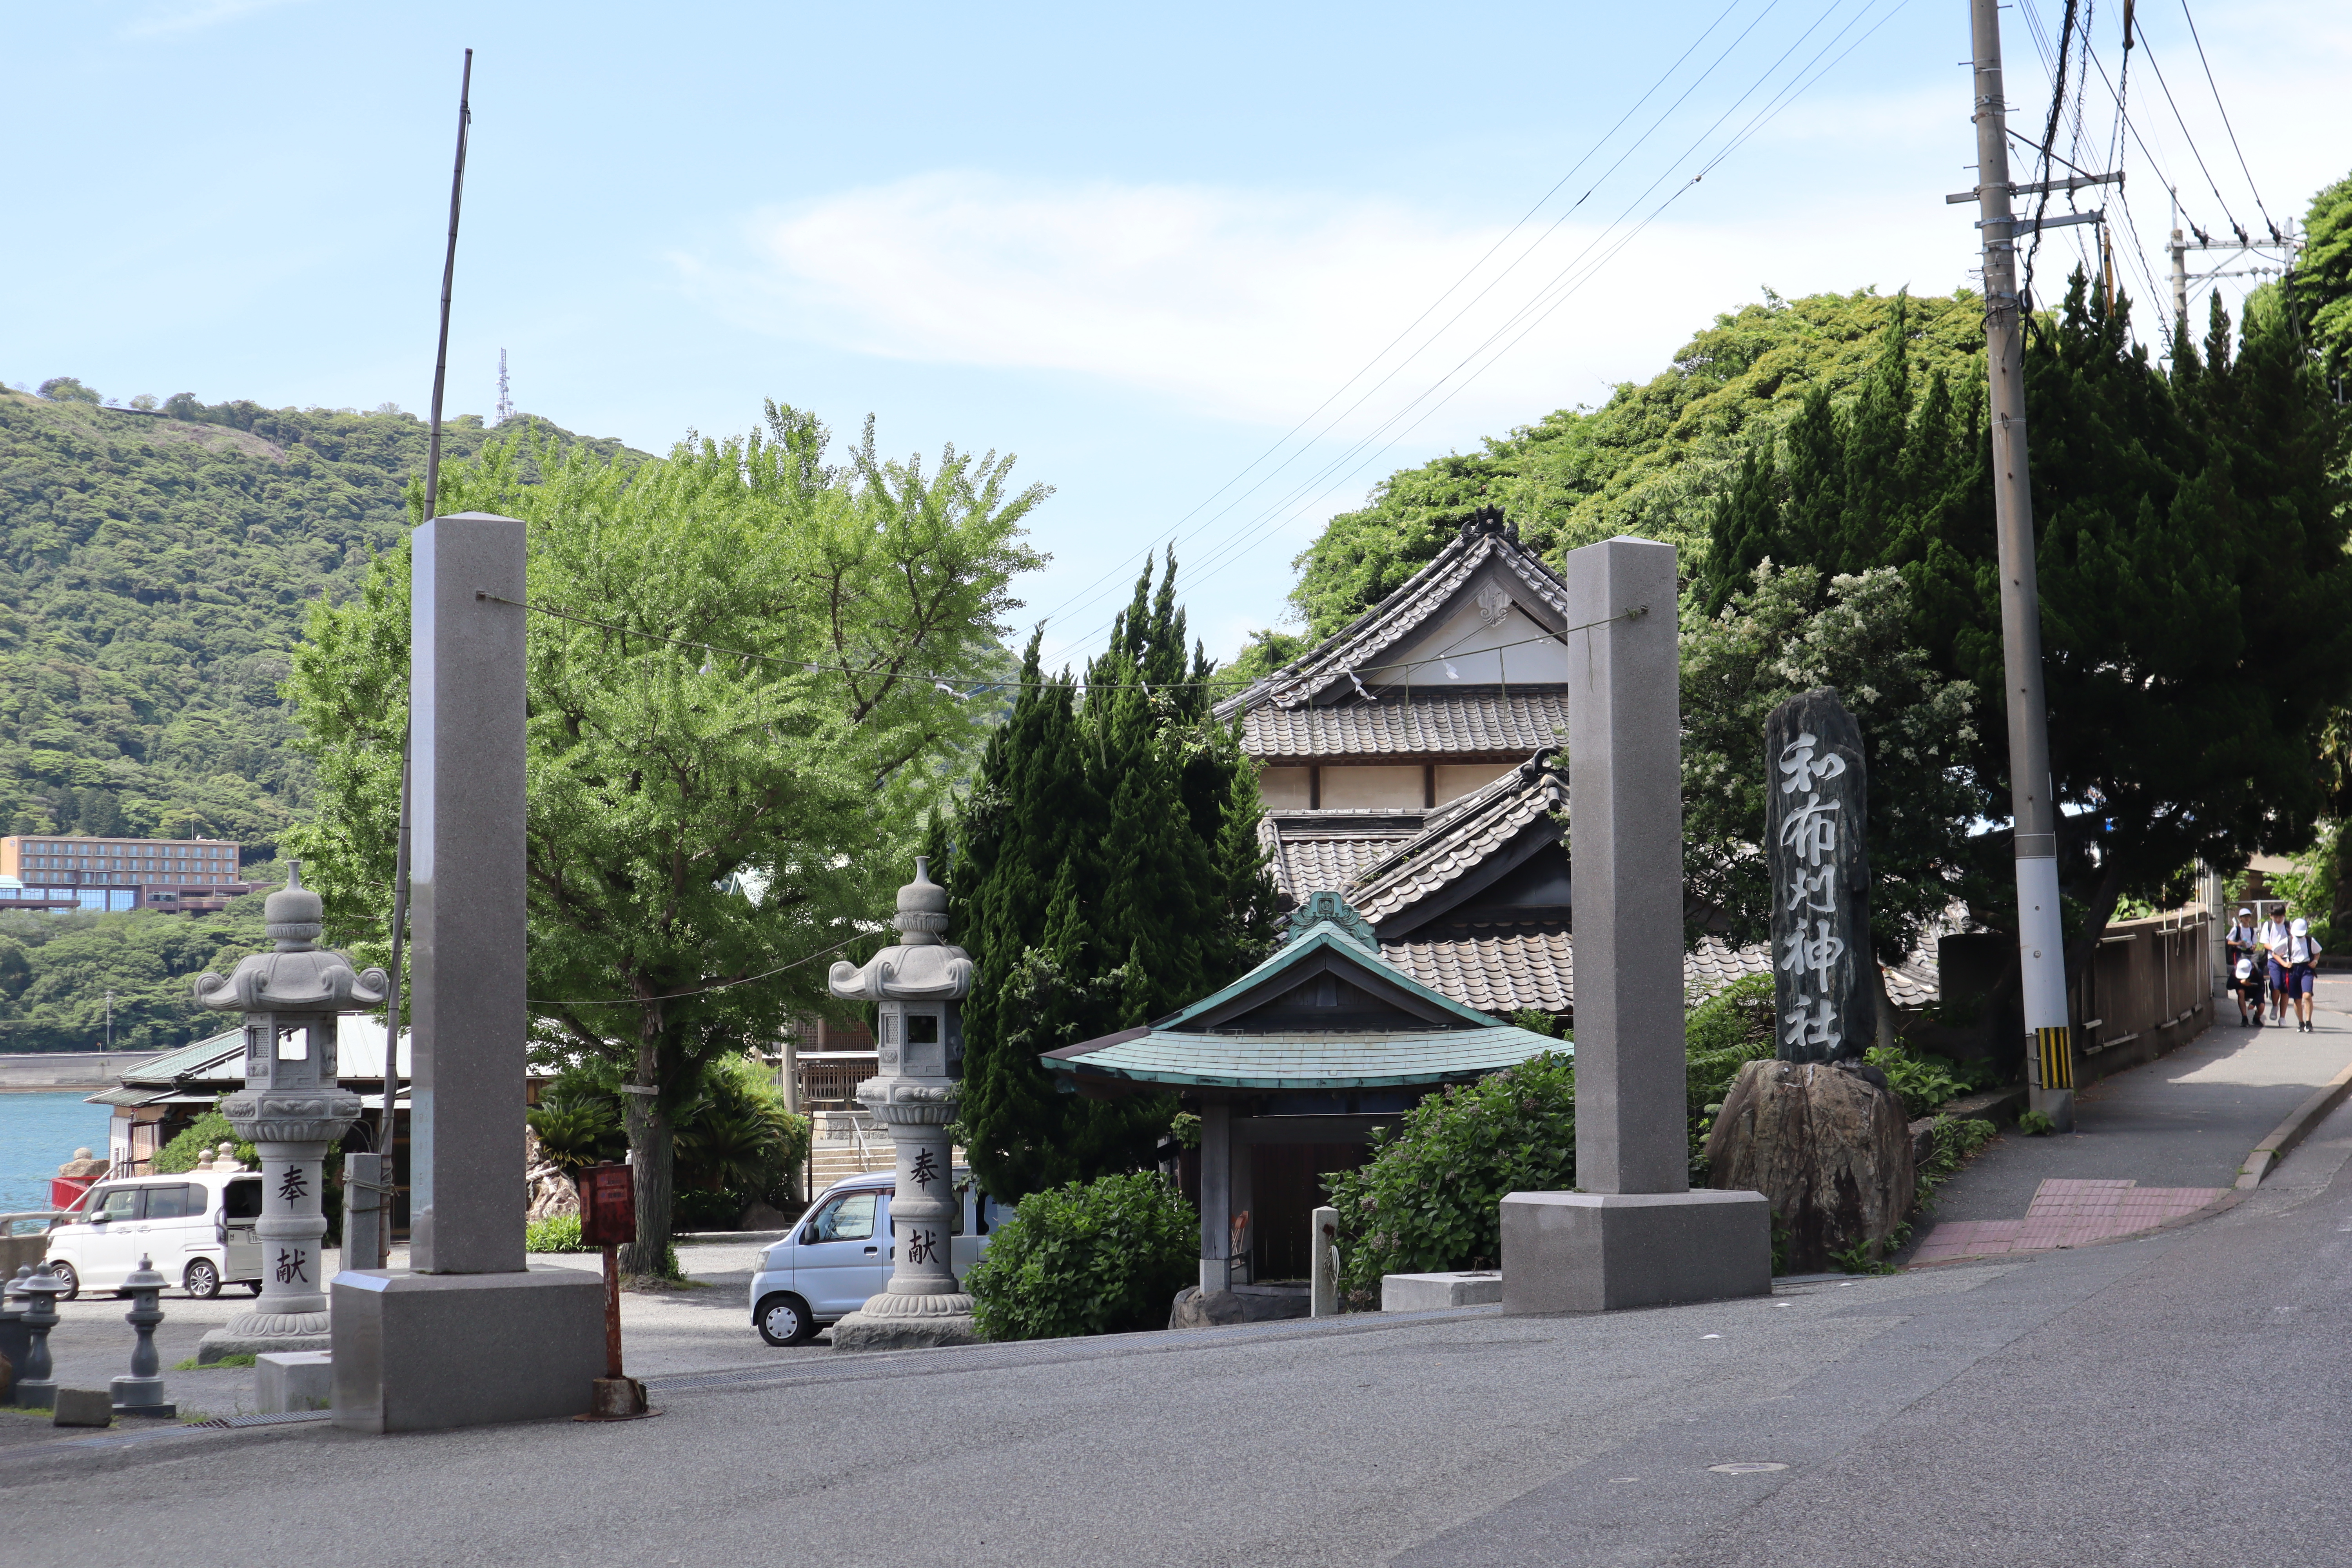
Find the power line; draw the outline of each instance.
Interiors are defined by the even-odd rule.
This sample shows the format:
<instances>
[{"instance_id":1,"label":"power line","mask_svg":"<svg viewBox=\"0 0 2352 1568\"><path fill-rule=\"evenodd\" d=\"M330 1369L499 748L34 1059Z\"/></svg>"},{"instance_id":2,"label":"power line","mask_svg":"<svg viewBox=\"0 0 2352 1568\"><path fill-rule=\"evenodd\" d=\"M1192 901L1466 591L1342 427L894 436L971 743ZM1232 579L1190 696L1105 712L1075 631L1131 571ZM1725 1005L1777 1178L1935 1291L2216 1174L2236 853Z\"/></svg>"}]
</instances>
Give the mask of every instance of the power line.
<instances>
[{"instance_id":1,"label":"power line","mask_svg":"<svg viewBox=\"0 0 2352 1568\"><path fill-rule=\"evenodd\" d=\"M2235 219L2202 157L2193 134L2188 127L2158 62L2143 36L2140 47L2147 54L2150 68L2154 71L2168 103L2189 144L2192 156L2208 180L2209 186L2224 214L2225 218L2242 241L2246 237L2242 226Z\"/></svg>"},{"instance_id":2,"label":"power line","mask_svg":"<svg viewBox=\"0 0 2352 1568\"><path fill-rule=\"evenodd\" d=\"M1608 142L1665 83L1673 75L1722 24L1743 0L1731 0L1721 14L1717 16L1685 50L1658 78L1631 107L1605 132L1591 145L1564 174L1501 237L1452 284L1376 353L1369 359L1361 368L1344 382L1320 404L1303 417L1288 431L1237 473L1181 517L1172 525L1164 537L1155 535L1153 545L1143 553L1145 558L1157 552L1163 542L1172 542L1184 523L1245 476L1254 468L1286 445L1342 395L1352 385L1365 375L1401 343L1433 313L1458 290L1517 234L1528 225L1534 217L1568 183ZM1091 602L1094 597L1099 596L1099 590L1106 584L1124 575L1130 566L1123 564L1102 575L1079 591L1080 596L1076 599L1066 599L1047 612L1047 617L1060 614L1064 609ZM1593 188L1588 191L1574 203L1562 216L1546 230L1546 237L1578 208L1600 187L1597 182ZM1613 174L1616 167L1622 166L1624 157L1629 156L1642 145L1651 132L1644 132L1643 136L1636 139L1634 142L1610 170L1604 173L1600 178L1604 183L1610 174ZM1683 100L1715 68L1711 66L1693 84L1667 112L1671 113L1673 107L1678 107ZM1759 16L1757 22L1760 22L1780 1L1772 0ZM1268 479L1293 459L1286 458L1284 463L1265 477ZM1488 285L1488 289L1511 269L1507 268ZM1752 32L1755 23L1751 23L1748 31ZM1486 290L1482 289L1479 297L1483 297ZM1529 252L1523 252L1520 260ZM1517 263L1516 259L1511 265L1515 268ZM1654 124L1651 131L1657 129ZM1743 31L1742 37L1747 36ZM1250 493L1244 490L1244 495Z\"/></svg>"},{"instance_id":3,"label":"power line","mask_svg":"<svg viewBox=\"0 0 2352 1568\"><path fill-rule=\"evenodd\" d=\"M2186 0L2181 0L2184 19L2188 22L2200 63L2231 144L2268 230L2274 241L2284 243L2284 237L2268 214L2238 142L2201 44L2201 40Z\"/></svg>"},{"instance_id":4,"label":"power line","mask_svg":"<svg viewBox=\"0 0 2352 1568\"><path fill-rule=\"evenodd\" d=\"M1874 0L1867 0L1856 13L1738 132L1631 231L1611 243L1613 232L1744 103L1767 83L1793 53L1843 5L1843 0L1832 3L1595 238L1528 300L1434 382L1281 500L1234 529L1192 572L1191 581L1202 582L1238 558L1245 531L1265 522L1322 485L1343 466L1454 380L1455 385L1348 473L1349 478L1420 426L1550 315L1672 205L1805 90L1838 64L1910 2L1899 0L1827 67L1813 68L1870 13ZM1499 350L1466 375L1460 374L1507 334ZM1071 646L1100 634L1100 627Z\"/></svg>"}]
</instances>

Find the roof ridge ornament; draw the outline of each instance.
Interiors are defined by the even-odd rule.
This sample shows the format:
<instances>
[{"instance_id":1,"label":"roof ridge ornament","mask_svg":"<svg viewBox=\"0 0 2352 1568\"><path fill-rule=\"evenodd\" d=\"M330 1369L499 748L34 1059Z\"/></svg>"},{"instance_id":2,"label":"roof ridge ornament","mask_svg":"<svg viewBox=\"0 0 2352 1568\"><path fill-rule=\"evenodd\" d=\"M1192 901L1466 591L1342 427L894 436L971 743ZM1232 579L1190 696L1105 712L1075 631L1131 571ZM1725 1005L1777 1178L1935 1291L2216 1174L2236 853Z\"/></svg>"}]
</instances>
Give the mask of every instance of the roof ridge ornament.
<instances>
[{"instance_id":1,"label":"roof ridge ornament","mask_svg":"<svg viewBox=\"0 0 2352 1568\"><path fill-rule=\"evenodd\" d=\"M1304 940L1321 925L1329 924L1338 933L1377 956L1380 943L1371 925L1337 891L1324 890L1313 893L1293 911L1289 919L1290 929L1285 940L1286 945Z\"/></svg>"}]
</instances>

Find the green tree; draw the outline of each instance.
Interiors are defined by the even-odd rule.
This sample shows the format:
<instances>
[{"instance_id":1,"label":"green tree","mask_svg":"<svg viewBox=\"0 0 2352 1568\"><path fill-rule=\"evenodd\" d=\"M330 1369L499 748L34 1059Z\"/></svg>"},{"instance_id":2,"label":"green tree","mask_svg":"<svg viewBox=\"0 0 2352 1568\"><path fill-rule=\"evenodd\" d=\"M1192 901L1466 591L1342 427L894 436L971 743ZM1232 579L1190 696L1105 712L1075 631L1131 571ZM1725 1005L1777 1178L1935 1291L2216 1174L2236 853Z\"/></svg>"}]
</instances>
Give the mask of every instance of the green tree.
<instances>
[{"instance_id":1,"label":"green tree","mask_svg":"<svg viewBox=\"0 0 2352 1568\"><path fill-rule=\"evenodd\" d=\"M1772 910L1768 868L1761 851L1771 770L1764 754L1764 721L1782 700L1820 686L1834 687L1860 726L1866 750L1872 943L1884 963L1906 957L1965 884L1968 828L1980 803L1959 771L1975 755L1977 693L1970 684L1938 674L1927 652L1910 643L1913 618L1907 587L1895 569L1881 568L1822 583L1819 568L1777 567L1768 561L1756 567L1748 588L1710 618L1694 604L1685 607L1681 646L1685 879L1692 894L1721 916L1735 944L1769 942Z\"/></svg>"},{"instance_id":2,"label":"green tree","mask_svg":"<svg viewBox=\"0 0 2352 1568\"><path fill-rule=\"evenodd\" d=\"M975 987L965 1009L964 1141L975 1172L990 1192L1007 1198L1147 1164L1176 1107L1169 1095L1100 1101L1062 1093L1036 1059L1042 1052L1142 1023L1206 994L1263 957L1276 929L1276 900L1255 835L1260 811L1254 768L1239 748L1237 730L1210 720L1212 668L1196 647L1187 666L1185 614L1174 605L1172 556L1154 595L1150 565L1083 682L1045 678L1032 637L1013 710L991 740L960 819L948 876L957 940L975 959Z\"/></svg>"},{"instance_id":3,"label":"green tree","mask_svg":"<svg viewBox=\"0 0 2352 1568\"><path fill-rule=\"evenodd\" d=\"M2305 226L2305 246L2288 281L2295 309L2306 315L2311 340L2324 375L2342 388L2342 379L2352 374L2352 176L2323 188L2311 201Z\"/></svg>"},{"instance_id":4,"label":"green tree","mask_svg":"<svg viewBox=\"0 0 2352 1568\"><path fill-rule=\"evenodd\" d=\"M2352 685L2352 626L2339 611L2352 583L2345 471L2352 428L2275 302L2258 300L2241 346L2216 296L2202 349L2181 334L2168 374L2129 342L2126 306L2108 308L2078 272L2062 309L2037 320L2024 359L2053 772L2076 968L2124 896L2151 898L2193 860L2220 865L2302 847L2325 801L2317 757L2327 713ZM1999 821L2009 803L1997 557L1981 383L1973 378L1954 396L1939 374L1913 400L1922 373L1895 342L1881 350L1877 416L1867 393L1850 416L1809 405L1780 436L1780 491L1769 502L1717 510L1718 551L1705 588L1712 598L1751 556L1835 573L1895 566L1910 587L1912 637L1943 679L1968 681L1979 695L1969 773L1983 816ZM1998 930L2013 919L1999 836L1986 836L1977 919Z\"/></svg>"},{"instance_id":5,"label":"green tree","mask_svg":"<svg viewBox=\"0 0 2352 1568\"><path fill-rule=\"evenodd\" d=\"M906 870L922 817L946 797L957 756L977 743L985 710L956 695L990 668L1013 574L1039 564L1019 525L1047 491L1009 488L1012 458L947 452L935 470L878 457L871 428L841 468L824 464L828 435L811 415L770 404L765 435L679 445L667 459L635 466L519 440L445 472L442 510L503 512L529 522L530 617L528 646L530 985L547 1057L602 1060L643 1092L625 1097L639 1226L625 1266L655 1274L667 1255L677 1141L714 1060L775 1036L791 1015L824 1005L824 956L863 941ZM320 819L301 835L341 931L381 930L406 681L407 561L394 552L353 600L316 609L289 685L322 790Z\"/></svg>"},{"instance_id":6,"label":"green tree","mask_svg":"<svg viewBox=\"0 0 2352 1568\"><path fill-rule=\"evenodd\" d=\"M38 395L45 399L95 404L101 403L100 395L73 376L60 376L47 379L38 386Z\"/></svg>"},{"instance_id":7,"label":"green tree","mask_svg":"<svg viewBox=\"0 0 2352 1568\"><path fill-rule=\"evenodd\" d=\"M1423 566L1481 509L1499 508L1527 542L1555 562L1566 550L1621 533L1675 542L1692 571L1707 552L1717 498L1739 478L1755 436L1788 422L1813 397L1841 407L1862 395L1883 352L1889 301L1871 289L1785 300L1767 290L1765 302L1718 316L1677 353L1671 366L1645 384L1620 384L1600 407L1564 409L1485 443L1479 453L1450 455L1394 474L1376 487L1365 508L1336 516L1294 563L1300 574L1291 596L1294 611L1316 637L1328 635L1372 606ZM1982 353L1981 306L1964 289L1948 297L1910 300L1901 319L1908 355L1922 371L1956 375Z\"/></svg>"}]
</instances>

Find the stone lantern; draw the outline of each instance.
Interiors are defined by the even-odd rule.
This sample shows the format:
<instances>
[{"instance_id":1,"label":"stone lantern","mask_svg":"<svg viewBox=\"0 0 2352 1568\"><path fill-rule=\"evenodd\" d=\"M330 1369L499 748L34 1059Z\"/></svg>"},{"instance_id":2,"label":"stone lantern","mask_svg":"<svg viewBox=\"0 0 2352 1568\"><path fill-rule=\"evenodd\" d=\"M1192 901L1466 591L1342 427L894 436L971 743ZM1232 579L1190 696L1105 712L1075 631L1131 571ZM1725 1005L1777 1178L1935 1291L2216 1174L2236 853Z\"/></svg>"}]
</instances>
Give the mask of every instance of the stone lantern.
<instances>
[{"instance_id":1,"label":"stone lantern","mask_svg":"<svg viewBox=\"0 0 2352 1568\"><path fill-rule=\"evenodd\" d=\"M877 1002L878 1075L858 1086L858 1098L888 1131L896 1154L896 1187L890 1208L895 1266L887 1289L835 1325L835 1349L891 1349L971 1342L978 1338L971 1302L952 1270L951 1240L961 1208L952 1173L949 1126L957 1117L961 1091L962 1036L960 1004L972 986L972 962L963 951L942 941L948 926L946 889L929 880L927 858L918 857L915 880L900 889L894 922L902 942L877 953L862 967L837 961L829 971L829 988L836 998Z\"/></svg>"},{"instance_id":2,"label":"stone lantern","mask_svg":"<svg viewBox=\"0 0 2352 1568\"><path fill-rule=\"evenodd\" d=\"M244 1013L245 1089L224 1100L220 1108L238 1135L255 1144L264 1182L262 1215L254 1228L263 1248L262 1290L252 1309L204 1337L199 1360L232 1353L330 1349L329 1300L320 1260L327 1223L321 1206L325 1151L361 1115L362 1101L337 1082L338 1016L382 1005L389 982L381 968L357 972L341 953L317 948L323 906L318 894L302 887L295 862L286 886L265 900L265 917L276 951L245 957L228 978L205 973L193 984L202 1006Z\"/></svg>"}]
</instances>

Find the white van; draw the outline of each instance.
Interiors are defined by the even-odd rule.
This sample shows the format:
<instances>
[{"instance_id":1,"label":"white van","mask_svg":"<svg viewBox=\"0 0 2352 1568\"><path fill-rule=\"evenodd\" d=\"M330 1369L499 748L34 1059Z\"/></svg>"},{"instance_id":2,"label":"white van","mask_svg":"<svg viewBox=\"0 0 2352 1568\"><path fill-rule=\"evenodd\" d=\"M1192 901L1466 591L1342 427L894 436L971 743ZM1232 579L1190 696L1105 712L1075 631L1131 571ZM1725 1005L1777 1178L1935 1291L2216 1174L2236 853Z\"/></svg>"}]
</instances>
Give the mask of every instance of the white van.
<instances>
[{"instance_id":1,"label":"white van","mask_svg":"<svg viewBox=\"0 0 2352 1568\"><path fill-rule=\"evenodd\" d=\"M753 1324L768 1345L789 1346L805 1343L820 1330L855 1310L887 1286L895 1262L889 1213L896 1176L889 1171L846 1178L822 1194L785 1237L764 1251L749 1289ZM950 1262L960 1280L986 1250L992 1232L1012 1211L980 1191L968 1170L959 1167L952 1173L960 1200L951 1232Z\"/></svg>"},{"instance_id":2,"label":"white van","mask_svg":"<svg viewBox=\"0 0 2352 1568\"><path fill-rule=\"evenodd\" d=\"M193 1298L216 1297L226 1282L244 1283L259 1294L264 1252L254 1228L263 1207L262 1177L257 1173L206 1170L164 1175L105 1181L93 1186L74 1212L74 1218L49 1232L47 1266L68 1287L61 1294L70 1300L82 1289L118 1290L145 1256L158 1273L181 1284Z\"/></svg>"}]
</instances>

